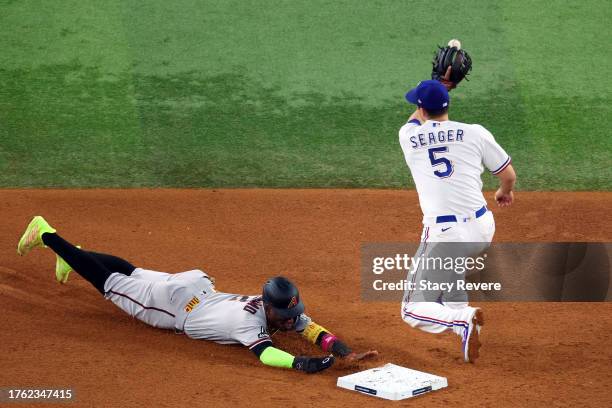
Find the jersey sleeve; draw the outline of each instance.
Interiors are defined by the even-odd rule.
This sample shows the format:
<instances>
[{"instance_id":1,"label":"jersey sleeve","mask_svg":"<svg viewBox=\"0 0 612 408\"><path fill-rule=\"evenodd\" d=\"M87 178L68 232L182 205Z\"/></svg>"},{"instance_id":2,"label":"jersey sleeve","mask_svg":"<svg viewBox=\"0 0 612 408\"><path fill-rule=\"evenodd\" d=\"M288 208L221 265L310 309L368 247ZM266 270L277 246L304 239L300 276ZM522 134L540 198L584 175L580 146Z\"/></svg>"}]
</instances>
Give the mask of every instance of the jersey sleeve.
<instances>
[{"instance_id":1,"label":"jersey sleeve","mask_svg":"<svg viewBox=\"0 0 612 408\"><path fill-rule=\"evenodd\" d=\"M408 131L416 127L421 125L420 121L416 119L412 119L407 122L400 128L399 133L399 137L400 141L407 137L406 136L406 135Z\"/></svg>"},{"instance_id":2,"label":"jersey sleeve","mask_svg":"<svg viewBox=\"0 0 612 408\"><path fill-rule=\"evenodd\" d=\"M501 173L511 162L511 158L501 146L496 141L493 135L485 128L479 125L475 125L482 137L483 155L482 160L485 167L495 175Z\"/></svg>"},{"instance_id":3,"label":"jersey sleeve","mask_svg":"<svg viewBox=\"0 0 612 408\"><path fill-rule=\"evenodd\" d=\"M411 149L409 148L410 140L410 131L415 128L422 124L416 119L412 119L402 126L399 131L399 138L400 146L406 158L411 154Z\"/></svg>"},{"instance_id":4,"label":"jersey sleeve","mask_svg":"<svg viewBox=\"0 0 612 408\"><path fill-rule=\"evenodd\" d=\"M264 319L256 319L255 316L249 316L248 318L244 319L240 325L233 331L231 337L251 350L255 352L272 344L271 339L267 330L267 325Z\"/></svg>"}]
</instances>

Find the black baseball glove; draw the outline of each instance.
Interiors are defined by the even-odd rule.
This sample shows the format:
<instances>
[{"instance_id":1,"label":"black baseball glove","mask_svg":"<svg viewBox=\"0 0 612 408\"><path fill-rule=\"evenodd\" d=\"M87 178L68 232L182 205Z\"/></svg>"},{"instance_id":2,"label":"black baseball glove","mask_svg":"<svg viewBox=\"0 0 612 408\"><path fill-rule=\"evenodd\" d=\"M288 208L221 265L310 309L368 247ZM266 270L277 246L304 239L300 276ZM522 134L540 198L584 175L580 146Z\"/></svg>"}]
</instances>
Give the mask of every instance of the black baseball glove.
<instances>
[{"instance_id":1,"label":"black baseball glove","mask_svg":"<svg viewBox=\"0 0 612 408\"><path fill-rule=\"evenodd\" d=\"M437 51L434 56L433 61L432 78L441 82L450 90L456 87L458 83L464 79L472 68L472 61L470 56L465 50L454 47L447 46L443 47L439 46Z\"/></svg>"}]
</instances>

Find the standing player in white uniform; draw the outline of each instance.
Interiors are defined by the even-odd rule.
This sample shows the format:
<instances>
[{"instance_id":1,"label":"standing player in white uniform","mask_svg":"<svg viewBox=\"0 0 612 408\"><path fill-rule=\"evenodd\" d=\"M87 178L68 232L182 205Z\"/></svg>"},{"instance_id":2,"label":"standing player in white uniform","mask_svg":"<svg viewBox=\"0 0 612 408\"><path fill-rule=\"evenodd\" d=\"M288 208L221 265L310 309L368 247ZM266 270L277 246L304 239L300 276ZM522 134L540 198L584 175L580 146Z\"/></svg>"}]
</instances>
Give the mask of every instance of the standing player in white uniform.
<instances>
[{"instance_id":1,"label":"standing player in white uniform","mask_svg":"<svg viewBox=\"0 0 612 408\"><path fill-rule=\"evenodd\" d=\"M266 365L289 368L312 373L328 368L334 363L334 355L352 361L375 356L376 351L357 354L328 330L312 321L304 312L305 307L295 286L284 277L275 277L265 282L262 295L249 296L217 292L212 279L204 272L196 270L173 274L137 268L123 259L110 255L81 250L63 239L42 217L38 216L31 221L19 242L17 252L23 256L33 248L47 246L57 254L56 279L65 284L69 273L73 269L89 282L106 298L130 315L154 327L174 330L191 338L209 340L224 344L244 344ZM321 357L297 357L274 347L269 333L279 331L297 331L309 341L320 346L327 356Z\"/></svg>"},{"instance_id":2,"label":"standing player in white uniform","mask_svg":"<svg viewBox=\"0 0 612 408\"><path fill-rule=\"evenodd\" d=\"M449 120L448 111L450 100L447 88L438 80L426 80L406 94L407 100L418 107L399 132L400 144L416 186L423 215L423 229L420 246L416 256L427 257L475 257L489 246L495 231L493 215L487 208L482 192L481 175L485 167L500 179L500 186L495 195L495 201L503 208L513 203L513 189L516 178L509 155L498 144L491 133L481 125L463 123ZM411 326L432 333L452 331L461 337L465 361L472 362L478 357L480 326L484 323L482 310L469 306L464 292L451 294L440 291L433 302L430 294L420 290L418 285L421 280L426 280L436 272L417 268L410 271L407 278L415 286L406 290L402 303L402 319Z\"/></svg>"}]
</instances>

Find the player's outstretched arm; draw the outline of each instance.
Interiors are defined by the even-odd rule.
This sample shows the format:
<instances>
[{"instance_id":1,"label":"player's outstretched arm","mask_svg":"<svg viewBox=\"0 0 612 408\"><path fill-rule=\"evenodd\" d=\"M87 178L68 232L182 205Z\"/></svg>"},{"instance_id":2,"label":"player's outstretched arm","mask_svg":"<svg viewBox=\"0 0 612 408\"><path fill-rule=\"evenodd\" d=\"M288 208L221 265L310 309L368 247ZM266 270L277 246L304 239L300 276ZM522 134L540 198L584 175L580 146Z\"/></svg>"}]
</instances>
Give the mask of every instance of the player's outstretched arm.
<instances>
[{"instance_id":1,"label":"player's outstretched arm","mask_svg":"<svg viewBox=\"0 0 612 408\"><path fill-rule=\"evenodd\" d=\"M514 170L512 165L510 164L501 172L496 175L500 181L500 185L499 189L495 192L495 200L499 207L508 207L513 203L514 199L513 192L514 186L516 182L516 174Z\"/></svg>"},{"instance_id":2,"label":"player's outstretched arm","mask_svg":"<svg viewBox=\"0 0 612 408\"><path fill-rule=\"evenodd\" d=\"M349 361L357 361L374 357L378 355L377 350L371 350L361 353L357 353L351 350L351 348L328 330L312 321L311 321L301 333L309 341L314 344L319 345L324 352L328 352Z\"/></svg>"},{"instance_id":3,"label":"player's outstretched arm","mask_svg":"<svg viewBox=\"0 0 612 408\"><path fill-rule=\"evenodd\" d=\"M326 369L332 366L335 360L333 356L318 357L294 356L284 351L269 345L263 349L259 355L260 361L265 364L270 366L284 368L291 368L308 373L315 373Z\"/></svg>"}]
</instances>

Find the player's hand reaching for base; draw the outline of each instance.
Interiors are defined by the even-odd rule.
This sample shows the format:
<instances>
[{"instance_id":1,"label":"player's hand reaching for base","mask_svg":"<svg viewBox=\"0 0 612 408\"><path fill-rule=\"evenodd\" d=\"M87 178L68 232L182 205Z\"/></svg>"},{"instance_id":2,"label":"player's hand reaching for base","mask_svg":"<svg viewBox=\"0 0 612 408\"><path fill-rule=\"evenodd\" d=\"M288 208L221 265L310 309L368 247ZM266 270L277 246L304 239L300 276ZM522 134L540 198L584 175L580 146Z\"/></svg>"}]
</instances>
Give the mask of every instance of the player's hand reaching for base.
<instances>
[{"instance_id":1,"label":"player's hand reaching for base","mask_svg":"<svg viewBox=\"0 0 612 408\"><path fill-rule=\"evenodd\" d=\"M344 360L350 362L354 362L372 358L376 357L378 355L378 351L374 350L370 350L365 352L359 353L353 352L349 346L335 336L328 334L329 335L323 337L323 341L326 345L324 349L326 351L331 351L333 355L341 357Z\"/></svg>"},{"instance_id":2,"label":"player's hand reaching for base","mask_svg":"<svg viewBox=\"0 0 612 408\"><path fill-rule=\"evenodd\" d=\"M353 352L343 358L347 361L351 362L355 362L370 359L372 359L378 356L378 354L379 354L377 350L369 350L369 351L358 353Z\"/></svg>"}]
</instances>

